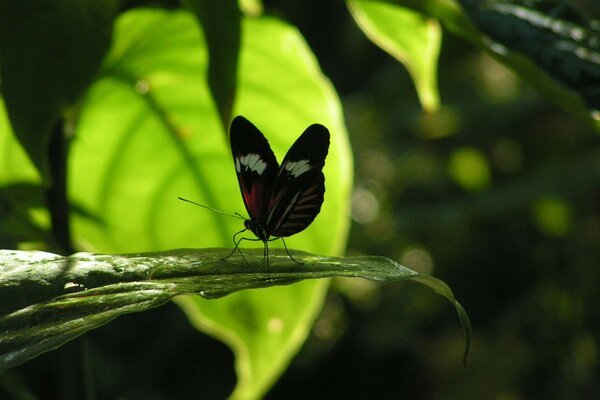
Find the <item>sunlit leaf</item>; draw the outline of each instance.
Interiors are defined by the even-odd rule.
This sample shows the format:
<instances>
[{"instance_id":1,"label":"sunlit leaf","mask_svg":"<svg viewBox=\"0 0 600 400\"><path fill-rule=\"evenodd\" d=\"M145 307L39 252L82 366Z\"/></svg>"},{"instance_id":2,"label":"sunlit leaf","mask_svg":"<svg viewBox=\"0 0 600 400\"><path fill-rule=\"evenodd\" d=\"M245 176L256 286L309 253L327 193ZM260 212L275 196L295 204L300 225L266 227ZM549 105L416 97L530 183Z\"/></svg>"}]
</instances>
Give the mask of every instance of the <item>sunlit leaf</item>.
<instances>
[{"instance_id":1,"label":"sunlit leaf","mask_svg":"<svg viewBox=\"0 0 600 400\"><path fill-rule=\"evenodd\" d=\"M437 21L411 10L386 1L368 0L348 0L347 3L355 20L368 37L376 44L406 66L415 84L419 98L424 109L428 111L435 111L439 106L439 98L437 86L437 64L441 43L441 29Z\"/></svg>"},{"instance_id":2,"label":"sunlit leaf","mask_svg":"<svg viewBox=\"0 0 600 400\"><path fill-rule=\"evenodd\" d=\"M177 200L178 195L227 212L244 212L226 135L206 84L207 51L197 22L190 13L153 10L134 10L121 15L117 22L113 45L99 80L91 88L82 106L70 161L70 196L94 218L76 214L73 219L75 238L80 248L107 253L165 250L170 248L232 246L231 235L243 228L242 221L217 214ZM288 246L323 254L339 254L344 247L348 226L348 201L352 178L351 158L338 98L297 31L274 18L244 19L234 114L243 114L263 131L280 161L291 144L310 123L318 122L328 127L332 135L332 142L324 170L326 181L325 203L315 222L305 231L287 240ZM239 379L236 396L259 397L281 373L306 336L323 300L327 280L303 282L297 285L236 293L222 300L208 302L198 296L179 301L188 316L196 325L233 347ZM268 324L252 324L278 318L285 328L278 341L273 341Z\"/></svg>"}]
</instances>

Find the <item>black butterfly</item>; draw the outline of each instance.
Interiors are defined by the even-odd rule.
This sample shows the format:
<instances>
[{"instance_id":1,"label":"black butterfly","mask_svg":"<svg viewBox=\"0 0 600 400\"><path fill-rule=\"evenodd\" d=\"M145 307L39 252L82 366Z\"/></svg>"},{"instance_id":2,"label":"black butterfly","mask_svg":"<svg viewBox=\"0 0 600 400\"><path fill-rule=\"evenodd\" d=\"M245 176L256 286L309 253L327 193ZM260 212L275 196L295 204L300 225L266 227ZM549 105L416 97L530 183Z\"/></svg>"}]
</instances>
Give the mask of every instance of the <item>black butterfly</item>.
<instances>
[{"instance_id":1,"label":"black butterfly","mask_svg":"<svg viewBox=\"0 0 600 400\"><path fill-rule=\"evenodd\" d=\"M329 145L329 130L320 124L312 124L305 130L288 151L280 167L267 140L257 127L242 116L236 116L232 122L230 129L230 142L239 185L246 209L251 218L247 219L237 213L234 216L180 197L179 199L211 210L223 214L244 219L244 229L236 233L233 238L235 247L225 259L230 258L237 249L245 261L239 246L242 240L259 241L264 242L264 257L268 266L268 242L281 239L288 254L293 261L299 264L290 254L283 238L290 236L307 228L319 213L324 199L325 188L324 183L325 179L322 172ZM257 239L241 238L236 241L236 237L249 229Z\"/></svg>"},{"instance_id":2,"label":"black butterfly","mask_svg":"<svg viewBox=\"0 0 600 400\"><path fill-rule=\"evenodd\" d=\"M267 140L258 128L242 116L236 116L232 122L230 129L230 140L234 163L241 192L245 206L250 218L244 221L245 229L234 235L235 248L227 258L233 254L242 240L261 240L264 244L264 256L268 265L268 242L281 238L287 251L284 238L300 232L308 227L319 213L324 199L325 179L322 171L328 151L329 143L329 130L320 124L311 124L289 149L280 166ZM236 242L236 236L249 229L258 239L241 238ZM288 250L288 255L296 262L291 255Z\"/></svg>"}]
</instances>

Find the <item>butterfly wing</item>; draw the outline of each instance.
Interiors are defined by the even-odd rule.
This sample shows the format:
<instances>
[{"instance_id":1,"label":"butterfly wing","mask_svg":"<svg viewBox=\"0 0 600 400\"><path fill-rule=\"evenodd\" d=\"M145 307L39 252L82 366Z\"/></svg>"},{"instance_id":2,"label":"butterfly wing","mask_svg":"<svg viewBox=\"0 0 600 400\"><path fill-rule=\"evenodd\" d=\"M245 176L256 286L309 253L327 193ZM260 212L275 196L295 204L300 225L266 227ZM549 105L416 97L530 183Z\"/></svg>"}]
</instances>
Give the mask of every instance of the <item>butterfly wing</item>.
<instances>
[{"instance_id":1,"label":"butterfly wing","mask_svg":"<svg viewBox=\"0 0 600 400\"><path fill-rule=\"evenodd\" d=\"M245 206L251 220L259 222L262 226L266 226L266 210L265 206L268 194L277 176L279 165L267 140L257 127L245 118L237 115L232 122L230 129L230 143L238 180Z\"/></svg>"},{"instance_id":2,"label":"butterfly wing","mask_svg":"<svg viewBox=\"0 0 600 400\"><path fill-rule=\"evenodd\" d=\"M277 237L286 237L302 231L310 225L320 211L324 198L325 188L324 184L325 180L322 170L329 147L329 130L320 124L313 124L305 130L288 151L280 167L268 197L266 226L269 233Z\"/></svg>"}]
</instances>

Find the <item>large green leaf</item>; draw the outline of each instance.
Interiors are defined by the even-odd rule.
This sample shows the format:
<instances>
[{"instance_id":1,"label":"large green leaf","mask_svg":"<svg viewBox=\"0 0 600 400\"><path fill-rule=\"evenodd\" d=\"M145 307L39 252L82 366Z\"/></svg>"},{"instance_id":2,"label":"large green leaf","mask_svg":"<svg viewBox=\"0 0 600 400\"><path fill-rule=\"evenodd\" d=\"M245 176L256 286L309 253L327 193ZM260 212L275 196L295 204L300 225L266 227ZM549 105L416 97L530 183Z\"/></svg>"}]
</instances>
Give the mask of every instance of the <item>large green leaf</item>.
<instances>
[{"instance_id":1,"label":"large green leaf","mask_svg":"<svg viewBox=\"0 0 600 400\"><path fill-rule=\"evenodd\" d=\"M81 253L68 257L37 251L0 250L0 367L0 371L19 364L42 353L53 349L89 330L99 326L122 314L143 311L162 304L174 296L189 293L197 293L208 299L220 297L244 289L286 285L304 279L314 279L334 276L357 277L381 281L399 281L412 279L429 287L452 302L458 313L466 338L465 358L470 345L471 331L469 320L461 305L455 300L451 290L442 282L430 276L417 273L383 257L322 257L300 252L294 254L304 265L294 263L282 249L272 253L272 270L268 273L262 263L262 252L256 249L247 251L248 264L239 259L222 261L229 249L213 249L195 250L181 249L156 253L117 255L101 255ZM238 318L246 322L241 328L252 322L253 313L245 314L246 309L237 309ZM269 328L277 334L286 329L280 320L272 319Z\"/></svg>"},{"instance_id":2,"label":"large green leaf","mask_svg":"<svg viewBox=\"0 0 600 400\"><path fill-rule=\"evenodd\" d=\"M17 137L39 170L47 172L48 139L52 126L66 108L72 105L84 92L99 68L110 43L112 23L116 5L115 0L100 0L92 2L81 0L74 1L56 0L39 1L33 0L5 1L0 3L0 75L2 79L2 91L13 128Z\"/></svg>"},{"instance_id":3,"label":"large green leaf","mask_svg":"<svg viewBox=\"0 0 600 400\"><path fill-rule=\"evenodd\" d=\"M348 7L359 26L372 41L406 66L415 84L419 98L424 109L428 111L435 111L439 106L439 98L437 86L437 64L441 43L441 29L437 21L422 14L386 1L372 0L347 0Z\"/></svg>"},{"instance_id":4,"label":"large green leaf","mask_svg":"<svg viewBox=\"0 0 600 400\"><path fill-rule=\"evenodd\" d=\"M93 85L82 106L70 161L70 193L73 200L95 218L88 218L79 214L73 218L75 238L81 248L108 253L148 251L182 247L232 246L231 235L241 229L241 222L177 201L178 195L229 212L244 210L226 137L206 84L207 50L197 23L190 13L153 10L135 10L121 15L116 24L113 47L106 61L101 78ZM338 99L330 84L320 71L312 54L296 30L275 19L243 19L235 114L243 114L262 129L279 159L309 123L319 122L331 129L332 141L325 168L326 184L325 203L316 221L306 231L288 239L288 246L323 254L339 254L344 246L348 225L348 202L352 177L350 153ZM322 280L263 290L239 292L221 300L208 302L200 297L190 297L180 301L190 319L204 330L229 344L235 352L239 379L236 397L259 397L281 373L304 339L321 305L327 284ZM283 328L274 333L270 321L278 321Z\"/></svg>"}]
</instances>

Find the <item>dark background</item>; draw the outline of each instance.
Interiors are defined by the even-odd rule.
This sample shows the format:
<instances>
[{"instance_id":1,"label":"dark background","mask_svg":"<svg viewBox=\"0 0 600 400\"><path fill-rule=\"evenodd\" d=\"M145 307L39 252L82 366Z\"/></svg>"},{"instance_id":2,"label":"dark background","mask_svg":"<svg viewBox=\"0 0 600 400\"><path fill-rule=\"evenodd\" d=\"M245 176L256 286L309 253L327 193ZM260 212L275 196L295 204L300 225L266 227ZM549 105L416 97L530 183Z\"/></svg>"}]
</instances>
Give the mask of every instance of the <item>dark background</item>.
<instances>
[{"instance_id":1,"label":"dark background","mask_svg":"<svg viewBox=\"0 0 600 400\"><path fill-rule=\"evenodd\" d=\"M468 43L445 32L438 70L442 107L438 114L424 115L409 76L403 66L372 44L357 27L343 2L265 1L265 11L298 26L342 99L355 159L354 221L346 253L383 255L446 281L467 311L473 325L474 341L467 368L462 367L463 339L455 312L445 299L418 285L336 280L312 335L283 377L266 397L270 399L342 398L487 399L559 399L592 398L599 393L598 366L600 225L600 138L592 129L552 104L526 83ZM233 356L224 345L194 331L178 307L170 304L149 312L121 317L68 345L34 359L14 371L33 392L45 399L77 399L86 391L84 374L91 376L97 398L164 399L219 399L227 397L234 385ZM449 165L466 149L481 156L490 173L479 187L466 187L456 180ZM84 364L82 356L91 358L91 370L72 367Z\"/></svg>"}]
</instances>

